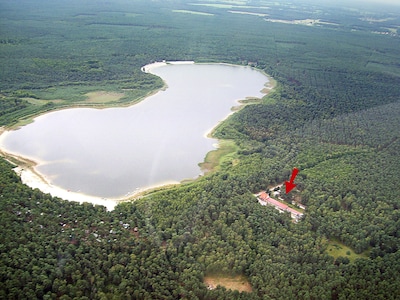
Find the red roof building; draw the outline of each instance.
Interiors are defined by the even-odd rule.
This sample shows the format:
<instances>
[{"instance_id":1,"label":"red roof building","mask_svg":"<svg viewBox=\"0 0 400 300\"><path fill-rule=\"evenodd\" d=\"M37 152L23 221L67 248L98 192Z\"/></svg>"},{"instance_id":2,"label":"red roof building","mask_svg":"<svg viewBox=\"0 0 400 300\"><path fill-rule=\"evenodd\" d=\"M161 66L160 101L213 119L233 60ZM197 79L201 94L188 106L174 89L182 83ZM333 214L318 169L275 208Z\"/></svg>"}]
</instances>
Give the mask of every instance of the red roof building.
<instances>
[{"instance_id":1,"label":"red roof building","mask_svg":"<svg viewBox=\"0 0 400 300\"><path fill-rule=\"evenodd\" d=\"M258 194L257 197L258 200L261 205L269 205L275 207L278 211L283 212L288 212L292 215L290 216L297 221L304 215L300 212L279 201L272 198L264 191Z\"/></svg>"}]
</instances>

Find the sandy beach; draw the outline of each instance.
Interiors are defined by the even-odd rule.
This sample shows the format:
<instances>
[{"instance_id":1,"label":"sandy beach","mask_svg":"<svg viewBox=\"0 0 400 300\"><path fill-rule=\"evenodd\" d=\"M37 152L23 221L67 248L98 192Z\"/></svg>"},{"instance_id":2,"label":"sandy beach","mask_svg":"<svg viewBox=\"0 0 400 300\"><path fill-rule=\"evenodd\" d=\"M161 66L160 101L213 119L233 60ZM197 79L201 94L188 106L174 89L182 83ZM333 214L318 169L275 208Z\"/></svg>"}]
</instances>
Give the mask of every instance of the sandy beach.
<instances>
[{"instance_id":1,"label":"sandy beach","mask_svg":"<svg viewBox=\"0 0 400 300\"><path fill-rule=\"evenodd\" d=\"M122 199L119 200L115 199L108 199L97 197L87 195L71 191L65 190L60 187L55 186L47 182L32 170L20 167L17 167L13 169L21 178L22 182L33 189L37 188L43 192L48 193L54 197L58 197L65 200L74 201L81 203L86 202L91 203L95 205L101 205L105 206L109 210L113 210L115 207Z\"/></svg>"},{"instance_id":2,"label":"sandy beach","mask_svg":"<svg viewBox=\"0 0 400 300\"><path fill-rule=\"evenodd\" d=\"M58 197L64 200L79 202L81 204L85 202L95 205L101 205L106 207L109 211L113 210L118 203L128 201L132 201L138 198L148 191L174 185L179 184L179 182L165 182L158 185L151 186L136 190L125 197L119 198L104 198L88 195L82 193L66 190L58 186L53 185L47 181L42 175L37 173L32 167L24 168L19 166L13 169L20 177L23 183L33 189L37 188L44 193L47 193L54 197Z\"/></svg>"},{"instance_id":3,"label":"sandy beach","mask_svg":"<svg viewBox=\"0 0 400 300\"><path fill-rule=\"evenodd\" d=\"M146 73L149 73L156 68L167 65L168 64L193 64L196 62L192 61L165 61L161 62L155 62L151 64L146 65L141 68L142 71Z\"/></svg>"}]
</instances>

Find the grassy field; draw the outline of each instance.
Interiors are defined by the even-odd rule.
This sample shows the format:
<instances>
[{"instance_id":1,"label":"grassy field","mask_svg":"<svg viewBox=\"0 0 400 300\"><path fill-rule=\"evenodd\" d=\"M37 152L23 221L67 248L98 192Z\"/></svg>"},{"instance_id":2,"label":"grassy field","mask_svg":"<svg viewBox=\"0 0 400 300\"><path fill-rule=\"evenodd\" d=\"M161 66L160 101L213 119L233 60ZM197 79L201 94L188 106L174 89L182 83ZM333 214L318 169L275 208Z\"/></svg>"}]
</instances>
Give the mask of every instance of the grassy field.
<instances>
[{"instance_id":1,"label":"grassy field","mask_svg":"<svg viewBox=\"0 0 400 300\"><path fill-rule=\"evenodd\" d=\"M332 239L327 242L328 246L326 251L328 254L336 259L339 257L346 257L348 258L350 262L354 262L356 259L363 258L368 258L368 251L364 251L364 252L359 254L355 253L353 249L352 249L341 242L335 239Z\"/></svg>"},{"instance_id":2,"label":"grassy field","mask_svg":"<svg viewBox=\"0 0 400 300\"><path fill-rule=\"evenodd\" d=\"M91 92L86 94L87 98L88 99L84 102L91 103L108 103L117 101L121 99L126 94L122 93L110 92L103 91L99 91L97 92Z\"/></svg>"}]
</instances>

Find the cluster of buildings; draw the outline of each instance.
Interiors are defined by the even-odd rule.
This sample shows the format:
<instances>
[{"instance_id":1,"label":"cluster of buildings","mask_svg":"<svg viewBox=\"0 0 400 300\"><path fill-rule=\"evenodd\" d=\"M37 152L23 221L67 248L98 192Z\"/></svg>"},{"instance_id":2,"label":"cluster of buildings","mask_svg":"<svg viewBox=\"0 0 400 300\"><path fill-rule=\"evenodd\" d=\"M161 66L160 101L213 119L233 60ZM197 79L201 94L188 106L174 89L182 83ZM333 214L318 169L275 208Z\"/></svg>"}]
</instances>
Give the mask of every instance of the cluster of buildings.
<instances>
[{"instance_id":1,"label":"cluster of buildings","mask_svg":"<svg viewBox=\"0 0 400 300\"><path fill-rule=\"evenodd\" d=\"M267 205L272 206L276 209L281 213L286 212L290 213L292 220L293 218L295 222L297 222L303 217L303 213L294 209L283 203L275 199L271 198L267 192L263 191L256 195L257 198L260 204L264 206Z\"/></svg>"}]
</instances>

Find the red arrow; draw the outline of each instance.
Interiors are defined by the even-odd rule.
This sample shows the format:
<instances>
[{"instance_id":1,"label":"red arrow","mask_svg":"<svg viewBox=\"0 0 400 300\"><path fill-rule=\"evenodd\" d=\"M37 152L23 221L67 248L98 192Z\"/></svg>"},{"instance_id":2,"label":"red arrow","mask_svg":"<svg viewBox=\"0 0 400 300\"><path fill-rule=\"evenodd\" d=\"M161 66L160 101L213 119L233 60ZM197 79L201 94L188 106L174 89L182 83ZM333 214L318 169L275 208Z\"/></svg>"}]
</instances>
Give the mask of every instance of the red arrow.
<instances>
[{"instance_id":1,"label":"red arrow","mask_svg":"<svg viewBox=\"0 0 400 300\"><path fill-rule=\"evenodd\" d=\"M295 186L296 188L296 184L294 184L295 177L296 177L299 171L297 168L294 168L292 172L292 174L290 180L291 181L285 181L286 189L286 194L290 192Z\"/></svg>"}]
</instances>

